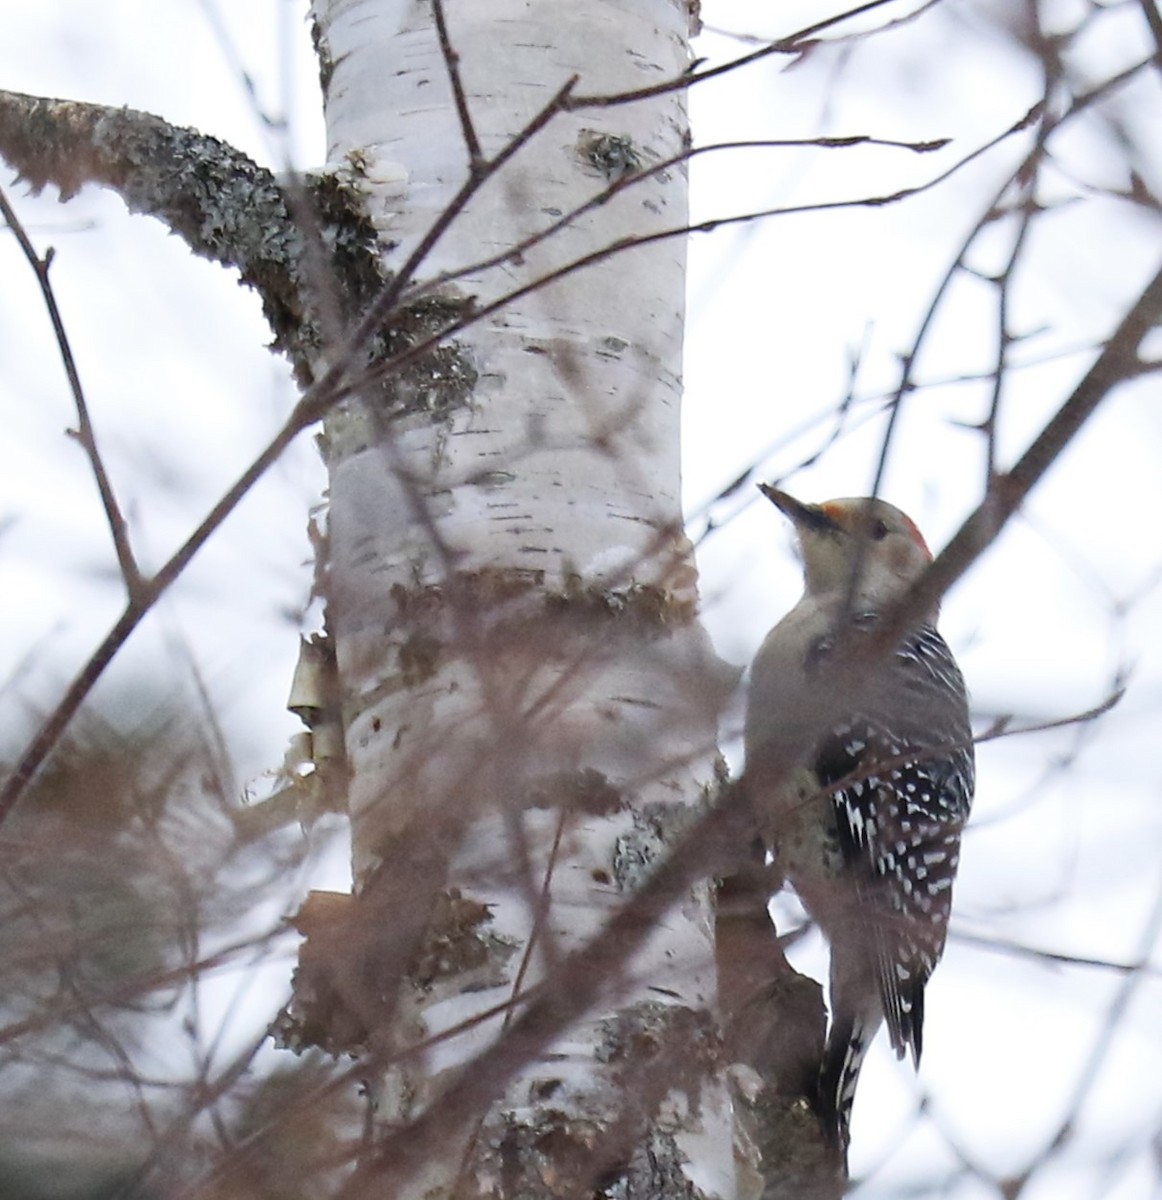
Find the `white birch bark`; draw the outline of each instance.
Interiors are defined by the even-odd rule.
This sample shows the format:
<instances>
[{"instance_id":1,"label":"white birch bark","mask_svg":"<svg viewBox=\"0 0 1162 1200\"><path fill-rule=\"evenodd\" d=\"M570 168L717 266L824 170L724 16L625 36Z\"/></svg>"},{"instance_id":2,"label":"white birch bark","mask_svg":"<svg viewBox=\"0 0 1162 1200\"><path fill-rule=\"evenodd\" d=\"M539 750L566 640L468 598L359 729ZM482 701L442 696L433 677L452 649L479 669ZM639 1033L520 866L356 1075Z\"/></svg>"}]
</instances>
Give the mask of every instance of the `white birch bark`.
<instances>
[{"instance_id":1,"label":"white birch bark","mask_svg":"<svg viewBox=\"0 0 1162 1200\"><path fill-rule=\"evenodd\" d=\"M345 700L357 884L413 878L415 896L442 888L444 921L410 965L393 1030L374 1040L388 1054L483 1012L551 974L553 963L593 935L697 811L713 770L715 719L723 684L694 616L695 570L680 528L678 438L684 256L681 237L621 253L518 300L472 327L423 380L412 376L390 399L411 409L388 422L375 414L375 395L353 402L330 423L329 609ZM409 1195L463 1194L552 1194L612 1170L659 1195L732 1195L729 1130L722 1089L712 1079L714 975L704 888L664 916L603 1007L522 1072L491 1112L433 1159ZM429 5L402 0L314 0L313 13L323 64L330 164L354 170L382 237L385 268L397 269L464 180L469 163ZM675 77L686 67L688 11L680 0L495 0L489 3L451 2L447 17L484 156L495 155L574 73L583 94L635 90ZM606 185L599 151L628 149L644 167L681 152L687 132L680 91L643 102L558 115L480 192L423 264L422 279L510 248ZM685 171L674 168L641 182L501 270L470 272L440 295L481 303L608 244L685 223ZM378 1096L380 1121L395 1126L418 1114L481 1046L503 1033L497 1017L389 1071ZM663 1045L681 1020L688 1032L687 1059L653 1101L627 1102L625 1066L644 1037Z\"/></svg>"}]
</instances>

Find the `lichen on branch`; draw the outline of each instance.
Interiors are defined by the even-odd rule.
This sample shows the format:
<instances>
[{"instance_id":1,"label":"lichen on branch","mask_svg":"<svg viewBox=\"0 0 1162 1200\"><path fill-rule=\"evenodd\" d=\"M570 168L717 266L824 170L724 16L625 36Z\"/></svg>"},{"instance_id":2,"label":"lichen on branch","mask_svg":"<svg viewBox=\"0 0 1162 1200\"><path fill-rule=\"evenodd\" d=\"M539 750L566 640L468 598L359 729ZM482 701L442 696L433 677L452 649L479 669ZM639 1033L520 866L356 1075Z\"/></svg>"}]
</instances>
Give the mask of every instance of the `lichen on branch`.
<instances>
[{"instance_id":1,"label":"lichen on branch","mask_svg":"<svg viewBox=\"0 0 1162 1200\"><path fill-rule=\"evenodd\" d=\"M354 189L337 189L333 179L308 181L294 193L282 185L273 173L221 140L137 110L0 92L0 154L37 193L52 183L64 202L89 183L115 190L131 211L160 219L196 253L222 265L238 268L243 282L258 291L278 349L287 354L303 383L312 378L310 363L321 340L311 282L320 283L318 265L336 273L334 293L365 296L381 282L375 230L365 216ZM336 204L340 191L348 202Z\"/></svg>"}]
</instances>

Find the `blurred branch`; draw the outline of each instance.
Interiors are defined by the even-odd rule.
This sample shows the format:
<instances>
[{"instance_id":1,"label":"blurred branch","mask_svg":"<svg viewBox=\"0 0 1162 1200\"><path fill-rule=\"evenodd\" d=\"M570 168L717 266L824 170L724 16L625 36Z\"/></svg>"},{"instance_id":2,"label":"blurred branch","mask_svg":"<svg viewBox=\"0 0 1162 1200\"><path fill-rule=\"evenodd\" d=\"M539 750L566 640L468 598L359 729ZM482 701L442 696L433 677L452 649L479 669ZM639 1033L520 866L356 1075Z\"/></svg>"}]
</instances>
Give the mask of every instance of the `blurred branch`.
<instances>
[{"instance_id":1,"label":"blurred branch","mask_svg":"<svg viewBox=\"0 0 1162 1200\"><path fill-rule=\"evenodd\" d=\"M1024 945L1016 942L963 931L954 927L950 936L956 941L996 953L1053 964L1085 967L1109 971L1123 975L1132 975L1140 973L1156 978L1162 978L1162 969L1152 965L1147 955L1131 962L1116 962L1108 959L1072 954Z\"/></svg>"},{"instance_id":2,"label":"blurred branch","mask_svg":"<svg viewBox=\"0 0 1162 1200\"><path fill-rule=\"evenodd\" d=\"M612 107L643 100L681 88L686 88L709 79L715 78L774 55L797 55L810 48L816 35L854 18L895 3L897 0L870 0L864 3L814 23L750 53L713 67L691 71L679 78L648 87L625 92L602 95L578 95L570 97L569 109Z\"/></svg>"},{"instance_id":3,"label":"blurred branch","mask_svg":"<svg viewBox=\"0 0 1162 1200\"><path fill-rule=\"evenodd\" d=\"M224 968L250 964L257 949L266 948L291 935L281 921L273 929L235 941L198 960L181 964L171 969L130 976L109 987L90 990L83 1001L68 993L43 1005L32 1015L0 1027L0 1047L39 1033L84 1014L94 1007L126 1005L148 994L187 983Z\"/></svg>"},{"instance_id":4,"label":"blurred branch","mask_svg":"<svg viewBox=\"0 0 1162 1200\"><path fill-rule=\"evenodd\" d=\"M505 1089L527 1064L536 1060L562 1031L585 1014L608 989L615 988L622 967L651 934L657 920L684 895L695 879L726 871L736 859L739 847L751 843L752 818L743 788L737 785L728 786L714 809L685 834L641 888L609 919L602 931L580 949L561 960L555 974L529 993L522 1011L507 1031L458 1071L425 1111L415 1120L380 1141L339 1195L345 1200L384 1195L401 1188L422 1169L427 1155Z\"/></svg>"},{"instance_id":5,"label":"blurred branch","mask_svg":"<svg viewBox=\"0 0 1162 1200\"><path fill-rule=\"evenodd\" d=\"M1155 44L1155 54L1154 59L1157 65L1162 69L1162 15L1159 11L1156 0L1139 0L1139 3Z\"/></svg>"},{"instance_id":6,"label":"blurred branch","mask_svg":"<svg viewBox=\"0 0 1162 1200\"><path fill-rule=\"evenodd\" d=\"M1005 1184L1005 1197L1016 1200L1045 1163L1077 1134L1079 1116L1112 1049L1118 1029L1134 997L1147 979L1158 973L1144 968L1162 932L1162 885L1159 885L1139 941L1139 957L1143 965L1125 972L1096 1039L1082 1068L1071 1099L1054 1135L1020 1175Z\"/></svg>"},{"instance_id":7,"label":"blurred branch","mask_svg":"<svg viewBox=\"0 0 1162 1200\"><path fill-rule=\"evenodd\" d=\"M225 64L235 76L247 102L247 106L265 130L284 138L287 132L286 114L274 115L267 110L262 103L255 79L246 66L243 55L223 20L216 4L209 0L197 0L198 7L202 10Z\"/></svg>"},{"instance_id":8,"label":"blurred branch","mask_svg":"<svg viewBox=\"0 0 1162 1200\"><path fill-rule=\"evenodd\" d=\"M116 622L71 682L64 695L43 723L6 778L0 791L0 823L5 820L106 668L161 595L173 584L203 545L300 431L301 427L293 416L218 502L181 547L154 576L143 581Z\"/></svg>"},{"instance_id":9,"label":"blurred branch","mask_svg":"<svg viewBox=\"0 0 1162 1200\"><path fill-rule=\"evenodd\" d=\"M999 534L1002 528L1111 390L1138 371L1137 349L1145 336L1162 316L1162 269L1158 270L1138 297L1074 391L1010 471L992 478L982 502L895 611L886 615L876 639L894 647L918 613L929 611Z\"/></svg>"}]
</instances>

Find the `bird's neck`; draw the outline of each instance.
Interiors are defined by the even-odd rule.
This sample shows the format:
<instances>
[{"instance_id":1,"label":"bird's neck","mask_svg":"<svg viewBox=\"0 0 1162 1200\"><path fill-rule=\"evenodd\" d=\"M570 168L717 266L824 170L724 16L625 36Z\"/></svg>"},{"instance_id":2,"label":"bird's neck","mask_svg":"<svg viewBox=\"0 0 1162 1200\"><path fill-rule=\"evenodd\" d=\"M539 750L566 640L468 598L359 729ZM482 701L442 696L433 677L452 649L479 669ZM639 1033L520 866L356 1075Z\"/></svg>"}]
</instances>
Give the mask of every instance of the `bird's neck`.
<instances>
[{"instance_id":1,"label":"bird's neck","mask_svg":"<svg viewBox=\"0 0 1162 1200\"><path fill-rule=\"evenodd\" d=\"M861 579L853 592L848 584L836 587L815 597L819 605L829 613L834 621L840 623L844 618L873 619L883 613L891 610L902 601L910 589L910 583L893 576L890 580ZM935 626L939 615L938 604L908 623L912 626L930 625Z\"/></svg>"}]
</instances>

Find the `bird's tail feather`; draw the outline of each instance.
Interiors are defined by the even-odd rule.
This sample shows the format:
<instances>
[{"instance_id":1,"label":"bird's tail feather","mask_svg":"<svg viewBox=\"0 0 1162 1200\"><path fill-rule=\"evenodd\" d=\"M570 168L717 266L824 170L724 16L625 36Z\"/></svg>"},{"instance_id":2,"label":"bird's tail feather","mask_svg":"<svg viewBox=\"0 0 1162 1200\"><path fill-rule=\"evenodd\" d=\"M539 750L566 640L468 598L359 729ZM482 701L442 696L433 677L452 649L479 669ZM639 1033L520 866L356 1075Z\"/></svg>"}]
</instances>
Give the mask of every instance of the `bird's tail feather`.
<instances>
[{"instance_id":1,"label":"bird's tail feather","mask_svg":"<svg viewBox=\"0 0 1162 1200\"><path fill-rule=\"evenodd\" d=\"M860 1071L869 1046L880 1023L857 1015L839 1013L834 1015L828 1035L819 1077L819 1111L828 1138L841 1161L846 1175L847 1152L850 1138L850 1118Z\"/></svg>"}]
</instances>

